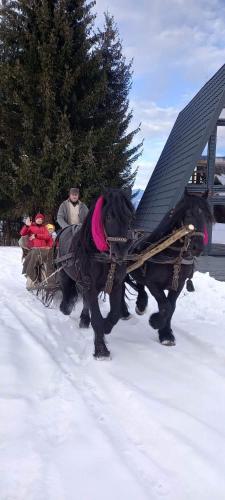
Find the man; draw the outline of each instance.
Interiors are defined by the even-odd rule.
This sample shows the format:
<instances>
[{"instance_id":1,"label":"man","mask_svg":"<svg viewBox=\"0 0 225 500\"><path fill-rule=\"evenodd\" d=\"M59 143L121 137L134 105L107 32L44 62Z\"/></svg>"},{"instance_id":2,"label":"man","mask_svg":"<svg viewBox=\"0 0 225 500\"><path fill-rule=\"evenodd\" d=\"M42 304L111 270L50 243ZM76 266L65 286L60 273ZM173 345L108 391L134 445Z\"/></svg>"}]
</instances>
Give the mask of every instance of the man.
<instances>
[{"instance_id":1,"label":"man","mask_svg":"<svg viewBox=\"0 0 225 500\"><path fill-rule=\"evenodd\" d=\"M82 225L88 213L88 209L86 205L79 200L79 188L71 188L69 192L69 198L62 203L59 208L57 216L57 221L60 227L64 228L70 225L75 225L79 226Z\"/></svg>"}]
</instances>

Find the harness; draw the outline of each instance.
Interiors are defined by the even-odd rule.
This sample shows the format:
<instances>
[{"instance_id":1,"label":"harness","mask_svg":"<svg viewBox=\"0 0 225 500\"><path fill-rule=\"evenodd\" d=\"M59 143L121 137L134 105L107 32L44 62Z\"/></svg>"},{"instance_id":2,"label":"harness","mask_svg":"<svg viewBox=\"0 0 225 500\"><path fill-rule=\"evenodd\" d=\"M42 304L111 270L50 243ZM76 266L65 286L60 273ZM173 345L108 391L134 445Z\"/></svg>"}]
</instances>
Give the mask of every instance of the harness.
<instances>
[{"instance_id":1,"label":"harness","mask_svg":"<svg viewBox=\"0 0 225 500\"><path fill-rule=\"evenodd\" d=\"M110 264L105 286L103 292L110 295L113 287L116 269L117 264L121 264L122 260L115 257L112 253L112 243L125 243L131 239L137 239L137 235L133 231L129 231L127 237L116 236L114 237L110 237L106 235L106 240L109 245L109 252L107 253L103 252L94 254L93 257L96 261ZM70 252L63 256L55 258L55 264L58 265L60 264L60 268L55 271L57 272L63 268L71 266L71 260L74 259L74 252ZM74 273L76 277L76 281L79 287L87 290L90 288L91 284L89 279L84 279L84 277L80 280L79 266L77 261L75 261L75 268ZM133 260L131 256L129 257Z\"/></svg>"},{"instance_id":2,"label":"harness","mask_svg":"<svg viewBox=\"0 0 225 500\"><path fill-rule=\"evenodd\" d=\"M204 233L195 230L183 236L185 237L179 240L184 244L180 247L171 244L168 248L176 253L178 252L178 256L171 257L162 253L152 258L147 260L156 264L165 265L173 265L173 274L171 288L173 290L176 292L178 290L180 273L182 265L193 266L195 260L191 252L187 253L190 245L191 239L194 236L199 236L204 238ZM146 272L146 264L144 267L144 275Z\"/></svg>"},{"instance_id":3,"label":"harness","mask_svg":"<svg viewBox=\"0 0 225 500\"><path fill-rule=\"evenodd\" d=\"M143 252L139 254L128 255L125 260L127 263L130 259L135 262L127 268L127 273L139 268L146 262L150 260L155 263L171 264L175 267L173 268L172 289L177 291L179 283L179 278L182 265L194 265L194 259L191 253L186 256L192 237L195 236L200 236L204 239L204 232L195 231L193 224L187 226L183 226L179 229L175 231L170 235L168 235L160 240L155 244L151 245ZM101 254L96 255L95 258L100 261L107 259L109 263L111 263L104 291L109 294L111 293L113 285L116 268L116 260L112 262L111 245L110 246L110 253L101 257ZM172 259L167 257L163 261L159 259L153 259L152 256L163 252L168 247L171 249L179 252L178 256ZM109 242L124 241L124 242L128 240L128 238L117 238L113 237L108 239ZM174 246L174 243L179 240L184 244L180 247ZM138 239L137 235L135 239Z\"/></svg>"},{"instance_id":4,"label":"harness","mask_svg":"<svg viewBox=\"0 0 225 500\"><path fill-rule=\"evenodd\" d=\"M112 243L126 243L131 240L131 249L133 246L133 240L140 241L144 238L140 235L141 231L129 231L126 237L116 236L111 238L105 234L107 242L109 243L109 252L94 253L93 257L97 262L108 263L110 267L108 273L104 289L104 292L110 295L114 284L115 274L117 265L125 262L134 261L127 267L127 274L142 266L148 261L160 264L169 264L173 265L172 290L177 291L179 283L179 278L182 265L193 265L194 261L192 254L187 254L190 243L193 236L200 236L204 238L204 233L195 231L194 226L184 226L151 245L143 252L138 254L133 254L127 255L125 259L117 259L112 253ZM60 268L55 271L58 272L63 268L71 265L71 259L74 259L74 252L71 252L61 257L57 257L55 260L56 265L60 264ZM91 285L90 280L82 278L82 283L79 277L79 269L78 262L75 260L75 272L79 285L84 289L89 289ZM172 250L179 253L173 258L167 256L162 253L168 247ZM184 244L180 247L174 245L178 240ZM161 254L161 257L153 258L155 254Z\"/></svg>"},{"instance_id":5,"label":"harness","mask_svg":"<svg viewBox=\"0 0 225 500\"><path fill-rule=\"evenodd\" d=\"M95 254L94 259L100 262L109 262L110 266L107 277L106 282L104 289L104 293L111 294L114 282L115 275L117 263L118 264L122 262L126 262L129 260L136 260L138 256L131 256L133 255L127 256L125 260L118 259L112 255L112 243L126 243L130 240L138 240L138 233L129 229L127 237L111 237L107 236L106 231L105 234L106 240L109 245L109 254L103 253L105 254Z\"/></svg>"},{"instance_id":6,"label":"harness","mask_svg":"<svg viewBox=\"0 0 225 500\"><path fill-rule=\"evenodd\" d=\"M172 290L176 291L178 290L179 282L179 278L182 264L183 265L193 265L194 261L193 255L189 254L189 260L188 257L184 260L184 255L188 250L191 241L191 237L188 235L184 237L184 243L180 250L180 252L178 256L173 265L173 270L172 287L171 285Z\"/></svg>"}]
</instances>

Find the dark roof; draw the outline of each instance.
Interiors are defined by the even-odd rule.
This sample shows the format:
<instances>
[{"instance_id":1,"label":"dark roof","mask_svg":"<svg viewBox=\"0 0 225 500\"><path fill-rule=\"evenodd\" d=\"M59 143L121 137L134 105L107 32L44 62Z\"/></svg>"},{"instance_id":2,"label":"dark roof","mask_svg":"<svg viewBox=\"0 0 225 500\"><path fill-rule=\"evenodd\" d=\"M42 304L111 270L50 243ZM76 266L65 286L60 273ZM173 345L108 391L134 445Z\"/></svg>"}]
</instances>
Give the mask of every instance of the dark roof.
<instances>
[{"instance_id":1,"label":"dark roof","mask_svg":"<svg viewBox=\"0 0 225 500\"><path fill-rule=\"evenodd\" d=\"M220 69L202 88L190 102L179 114L147 186L137 210L136 215L136 227L142 228L151 233L160 222L167 211L173 207L181 196L185 187L189 180L199 158L209 138L215 127L218 118L225 104L225 64Z\"/></svg>"}]
</instances>

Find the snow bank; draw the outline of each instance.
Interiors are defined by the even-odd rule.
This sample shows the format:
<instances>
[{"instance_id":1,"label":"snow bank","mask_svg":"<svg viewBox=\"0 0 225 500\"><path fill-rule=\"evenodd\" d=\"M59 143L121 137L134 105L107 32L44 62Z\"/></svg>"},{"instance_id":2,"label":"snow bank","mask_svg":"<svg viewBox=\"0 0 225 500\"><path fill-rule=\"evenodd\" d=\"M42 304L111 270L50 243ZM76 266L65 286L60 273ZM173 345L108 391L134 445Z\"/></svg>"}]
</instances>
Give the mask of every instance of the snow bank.
<instances>
[{"instance_id":1,"label":"snow bank","mask_svg":"<svg viewBox=\"0 0 225 500\"><path fill-rule=\"evenodd\" d=\"M218 282L206 275L196 273L194 281L196 292L190 295L185 291L180 298L173 323L178 346L170 348L159 345L155 332L148 326L148 316L155 308L155 300L150 298L148 314L140 318L134 315L128 323L120 321L109 338L112 360L108 362L96 362L92 356L93 346L92 331L78 330L79 305L69 318L64 316L56 309L47 309L25 290L25 281L21 274L20 249L0 247L0 302L1 345L0 350L0 500L147 500L224 500L225 478L225 283ZM134 310L134 296L130 302L130 310Z\"/></svg>"},{"instance_id":2,"label":"snow bank","mask_svg":"<svg viewBox=\"0 0 225 500\"><path fill-rule=\"evenodd\" d=\"M212 232L212 242L214 243L221 244L225 244L225 223L216 223L213 225Z\"/></svg>"}]
</instances>

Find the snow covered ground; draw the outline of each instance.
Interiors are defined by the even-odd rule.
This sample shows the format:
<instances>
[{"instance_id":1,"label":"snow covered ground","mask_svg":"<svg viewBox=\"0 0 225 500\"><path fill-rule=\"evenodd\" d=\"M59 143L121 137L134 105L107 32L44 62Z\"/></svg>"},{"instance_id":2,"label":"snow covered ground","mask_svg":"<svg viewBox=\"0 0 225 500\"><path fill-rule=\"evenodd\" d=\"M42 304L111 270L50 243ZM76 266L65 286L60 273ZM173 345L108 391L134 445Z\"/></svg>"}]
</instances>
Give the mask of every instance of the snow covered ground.
<instances>
[{"instance_id":1,"label":"snow covered ground","mask_svg":"<svg viewBox=\"0 0 225 500\"><path fill-rule=\"evenodd\" d=\"M25 290L25 279L21 274L20 250L15 248L0 248L0 330L0 500L225 500L225 285L197 272L195 276L196 294L182 293L173 321L178 346L170 348L159 345L155 333L148 325L148 314L141 318L135 316L128 322L119 322L109 339L112 361L99 363L93 359L92 331L78 330L78 318L80 307L67 319L56 309L47 309ZM150 299L149 312L155 310L154 300ZM133 298L129 308L134 309Z\"/></svg>"},{"instance_id":2,"label":"snow covered ground","mask_svg":"<svg viewBox=\"0 0 225 500\"><path fill-rule=\"evenodd\" d=\"M225 223L216 223L213 225L212 232L212 242L214 243L225 244Z\"/></svg>"},{"instance_id":3,"label":"snow covered ground","mask_svg":"<svg viewBox=\"0 0 225 500\"><path fill-rule=\"evenodd\" d=\"M225 185L225 174L219 174L221 175L217 174L216 175L217 179L218 178L222 185Z\"/></svg>"}]
</instances>

